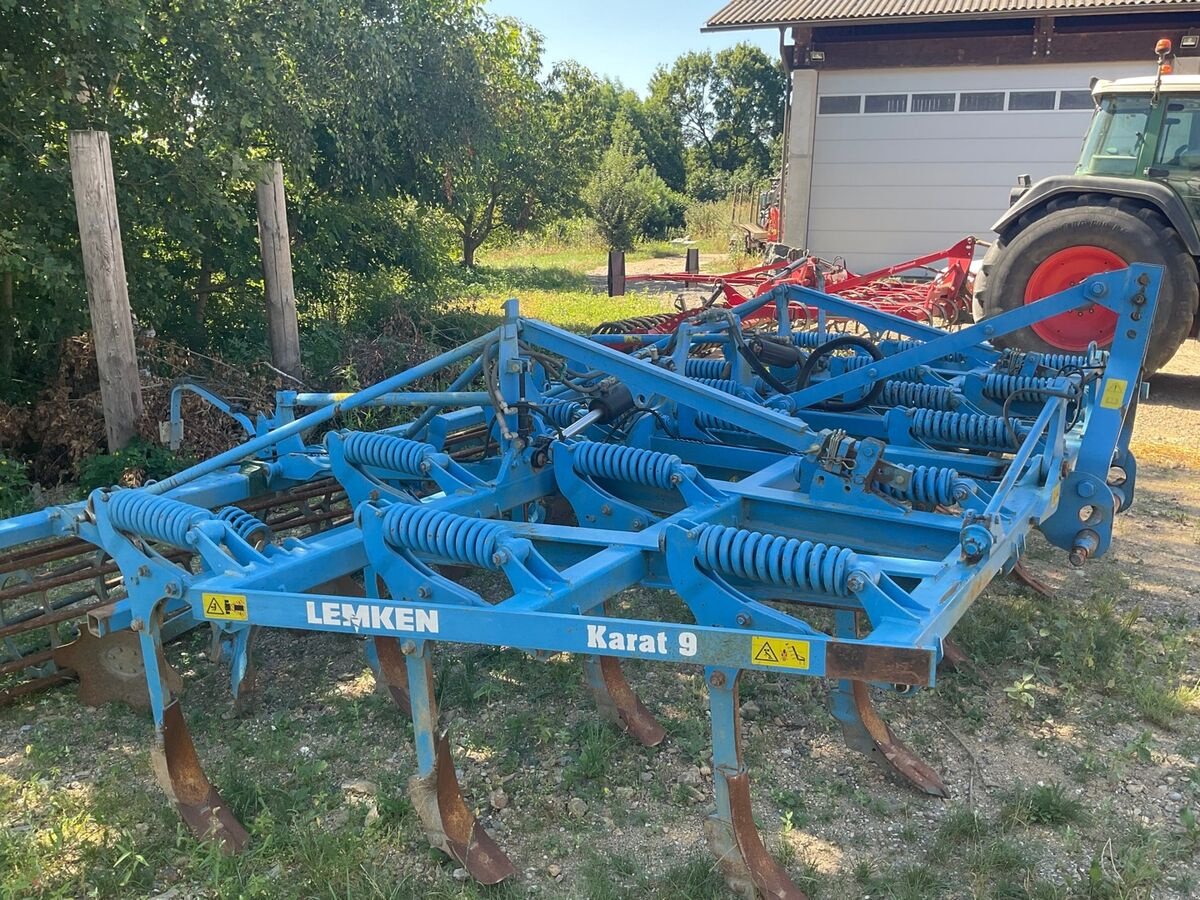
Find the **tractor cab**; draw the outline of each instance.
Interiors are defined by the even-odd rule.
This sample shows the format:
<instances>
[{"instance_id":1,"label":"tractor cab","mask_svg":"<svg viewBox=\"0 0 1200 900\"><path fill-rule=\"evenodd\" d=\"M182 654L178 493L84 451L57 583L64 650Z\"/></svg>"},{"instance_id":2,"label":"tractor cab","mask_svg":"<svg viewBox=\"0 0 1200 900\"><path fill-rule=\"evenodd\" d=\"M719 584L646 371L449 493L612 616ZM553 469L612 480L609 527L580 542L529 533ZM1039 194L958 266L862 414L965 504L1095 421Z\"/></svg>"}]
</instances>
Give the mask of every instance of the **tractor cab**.
<instances>
[{"instance_id":1,"label":"tractor cab","mask_svg":"<svg viewBox=\"0 0 1200 900\"><path fill-rule=\"evenodd\" d=\"M1165 55L1160 46L1160 67L1158 75L1096 82L1092 88L1096 109L1075 174L1079 176L1105 176L1151 180L1166 184L1183 199L1194 217L1200 215L1200 75L1173 74L1173 64L1162 58L1171 52L1168 42Z\"/></svg>"}]
</instances>

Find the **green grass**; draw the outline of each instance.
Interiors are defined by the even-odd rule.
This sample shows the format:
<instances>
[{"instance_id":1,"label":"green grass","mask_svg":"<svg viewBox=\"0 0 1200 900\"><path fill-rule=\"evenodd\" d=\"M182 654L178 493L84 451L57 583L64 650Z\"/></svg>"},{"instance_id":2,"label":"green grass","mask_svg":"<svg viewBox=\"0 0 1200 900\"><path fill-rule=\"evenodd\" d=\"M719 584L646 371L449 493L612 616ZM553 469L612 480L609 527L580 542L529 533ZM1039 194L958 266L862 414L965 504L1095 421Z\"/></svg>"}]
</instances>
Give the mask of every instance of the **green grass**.
<instances>
[{"instance_id":1,"label":"green grass","mask_svg":"<svg viewBox=\"0 0 1200 900\"><path fill-rule=\"evenodd\" d=\"M1085 817L1083 804L1075 797L1068 796L1066 789L1057 783L1028 788L1020 787L1009 792L1002 809L1002 817L1008 824L1025 826L1032 825L1061 826L1081 823Z\"/></svg>"}]
</instances>

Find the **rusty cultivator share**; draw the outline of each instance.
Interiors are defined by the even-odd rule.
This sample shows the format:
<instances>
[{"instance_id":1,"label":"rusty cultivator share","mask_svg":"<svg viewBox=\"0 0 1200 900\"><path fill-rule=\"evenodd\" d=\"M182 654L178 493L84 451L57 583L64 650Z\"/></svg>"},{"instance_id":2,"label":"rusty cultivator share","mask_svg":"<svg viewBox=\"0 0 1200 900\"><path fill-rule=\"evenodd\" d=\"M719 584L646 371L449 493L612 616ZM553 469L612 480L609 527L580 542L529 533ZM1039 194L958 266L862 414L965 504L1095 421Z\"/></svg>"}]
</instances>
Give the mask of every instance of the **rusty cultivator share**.
<instances>
[{"instance_id":1,"label":"rusty cultivator share","mask_svg":"<svg viewBox=\"0 0 1200 900\"><path fill-rule=\"evenodd\" d=\"M101 642L131 634L139 650L155 726L153 769L195 834L237 852L251 839L202 769L161 650L165 630L212 624L231 662L233 695L246 690L255 628L307 629L361 636L378 677L414 724L417 766L409 791L430 841L485 884L514 875L514 865L478 822L462 795L434 695L433 656L462 644L516 647L536 655L578 654L600 710L645 745L661 743L665 733L621 673L622 658L702 667L709 696L715 800L705 834L731 886L744 896L802 896L764 847L751 814L751 788L740 745L738 680L744 670L830 680L832 708L848 743L927 795L947 796L942 779L892 732L871 705L875 689L906 695L934 684L950 632L988 582L1015 566L1034 527L1078 564L1108 549L1114 516L1130 504L1136 471L1128 446L1162 270L1138 265L1098 276L1043 301L952 333L799 285L782 284L734 307L699 310L667 334L579 336L522 316L513 300L499 329L351 396L281 393L278 412L243 444L147 488L96 490L87 501L0 523L0 549L56 538L82 541L113 561L126 595L88 612L88 631ZM1056 356L994 350L990 340L1059 313L1096 305L1120 319L1112 351ZM353 519L305 536L285 536L237 503L257 491L320 485L332 477L346 494ZM347 411L372 405L421 407L406 425L373 432L329 430L319 446L303 436ZM617 616L607 601L638 585L675 591L687 613L644 620ZM443 566L488 569L508 582L507 597L492 603L444 574ZM416 380L447 370L452 382L445 392L410 392ZM855 335L825 331L825 317L857 323ZM798 304L820 312L798 328L788 313ZM809 623L817 609L834 611L828 631Z\"/></svg>"}]
</instances>

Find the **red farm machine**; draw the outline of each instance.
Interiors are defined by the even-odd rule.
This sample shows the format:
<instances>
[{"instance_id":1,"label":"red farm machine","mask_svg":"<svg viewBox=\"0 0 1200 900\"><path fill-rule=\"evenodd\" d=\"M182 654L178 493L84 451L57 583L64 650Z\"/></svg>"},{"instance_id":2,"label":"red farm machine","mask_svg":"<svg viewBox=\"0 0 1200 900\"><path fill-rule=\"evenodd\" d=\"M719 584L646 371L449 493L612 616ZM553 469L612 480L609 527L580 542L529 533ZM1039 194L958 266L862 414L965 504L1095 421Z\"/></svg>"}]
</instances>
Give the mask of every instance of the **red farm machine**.
<instances>
[{"instance_id":1,"label":"red farm machine","mask_svg":"<svg viewBox=\"0 0 1200 900\"><path fill-rule=\"evenodd\" d=\"M853 274L840 259L831 261L811 256L779 260L743 270L719 274L699 273L698 254L690 249L684 272L625 276L623 259L615 254L609 257L609 296L622 296L630 284L669 283L705 293L690 303L682 293L676 302L679 310L602 323L595 331L602 334L665 334L673 332L685 319L714 306L736 307L781 285L795 285L819 289L873 309L922 323L951 326L969 318L972 280L971 263L977 242L969 236L950 247L864 274ZM796 322L815 320L819 313L793 301L789 317ZM746 318L770 318L776 314L773 304L765 305Z\"/></svg>"}]
</instances>

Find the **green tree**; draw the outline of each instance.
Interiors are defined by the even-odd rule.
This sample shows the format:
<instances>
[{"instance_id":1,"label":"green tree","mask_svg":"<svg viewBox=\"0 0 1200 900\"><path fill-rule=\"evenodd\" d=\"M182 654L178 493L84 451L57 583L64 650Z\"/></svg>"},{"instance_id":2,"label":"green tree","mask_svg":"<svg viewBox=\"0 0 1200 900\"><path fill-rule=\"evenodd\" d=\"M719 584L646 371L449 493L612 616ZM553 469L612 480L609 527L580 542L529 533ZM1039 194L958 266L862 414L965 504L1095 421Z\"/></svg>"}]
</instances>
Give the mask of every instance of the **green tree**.
<instances>
[{"instance_id":1,"label":"green tree","mask_svg":"<svg viewBox=\"0 0 1200 900\"><path fill-rule=\"evenodd\" d=\"M780 64L752 45L742 43L713 54L707 51L685 53L669 67L659 67L650 84L650 102L667 111L679 126L687 146L688 180L689 193L696 187L702 194L710 192L718 179L717 172L733 173L747 168L762 175L770 171L772 147L782 130L787 81Z\"/></svg>"},{"instance_id":2,"label":"green tree","mask_svg":"<svg viewBox=\"0 0 1200 900\"><path fill-rule=\"evenodd\" d=\"M638 145L639 138L632 124L622 117L613 126L612 144L605 152L593 178L584 192L584 199L601 233L611 249L628 250L644 232L649 221L659 210L670 193L670 189L648 164Z\"/></svg>"}]
</instances>

